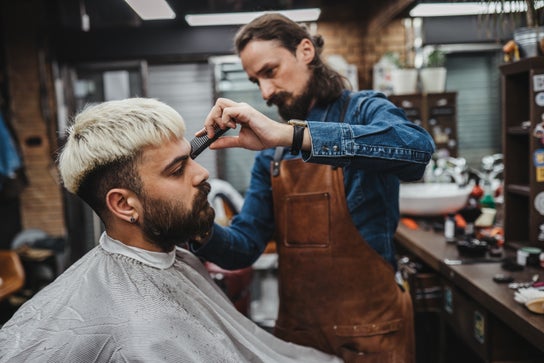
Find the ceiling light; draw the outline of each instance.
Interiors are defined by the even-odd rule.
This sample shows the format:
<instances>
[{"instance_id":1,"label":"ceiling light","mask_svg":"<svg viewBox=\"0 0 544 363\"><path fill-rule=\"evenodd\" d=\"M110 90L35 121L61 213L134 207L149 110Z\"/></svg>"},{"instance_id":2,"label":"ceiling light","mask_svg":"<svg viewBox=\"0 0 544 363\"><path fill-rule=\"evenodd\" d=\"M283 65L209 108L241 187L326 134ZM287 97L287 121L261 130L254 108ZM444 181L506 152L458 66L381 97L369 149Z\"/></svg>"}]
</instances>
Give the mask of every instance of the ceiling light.
<instances>
[{"instance_id":1,"label":"ceiling light","mask_svg":"<svg viewBox=\"0 0 544 363\"><path fill-rule=\"evenodd\" d=\"M430 17L451 16L474 15L501 13L521 12L525 12L527 9L525 1L498 1L485 4L481 2L447 3L427 3L419 4L410 11L410 17ZM536 3L537 8L544 6L544 1L538 0Z\"/></svg>"},{"instance_id":2,"label":"ceiling light","mask_svg":"<svg viewBox=\"0 0 544 363\"><path fill-rule=\"evenodd\" d=\"M246 24L258 17L269 12L235 12L231 13L196 14L190 14L185 16L185 19L190 26L206 26L229 25L235 25ZM282 14L296 22L306 22L315 21L319 18L321 10L318 8L312 8L308 9L289 10L277 11L273 11Z\"/></svg>"},{"instance_id":3,"label":"ceiling light","mask_svg":"<svg viewBox=\"0 0 544 363\"><path fill-rule=\"evenodd\" d=\"M176 16L175 12L173 11L165 0L125 0L134 11L139 15L142 20L174 19Z\"/></svg>"}]
</instances>

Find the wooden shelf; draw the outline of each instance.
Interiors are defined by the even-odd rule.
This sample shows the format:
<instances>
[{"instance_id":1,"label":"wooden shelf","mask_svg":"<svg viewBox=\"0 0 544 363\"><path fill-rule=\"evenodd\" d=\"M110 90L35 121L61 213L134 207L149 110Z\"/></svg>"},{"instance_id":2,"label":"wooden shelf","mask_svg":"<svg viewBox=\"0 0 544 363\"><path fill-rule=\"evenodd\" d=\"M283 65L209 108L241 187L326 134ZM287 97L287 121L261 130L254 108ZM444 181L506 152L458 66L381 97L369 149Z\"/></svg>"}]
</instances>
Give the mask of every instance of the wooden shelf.
<instances>
[{"instance_id":1,"label":"wooden shelf","mask_svg":"<svg viewBox=\"0 0 544 363\"><path fill-rule=\"evenodd\" d=\"M543 146L538 139L531 135L531 131L542 121L541 116L544 112L544 106L536 101L536 94L543 91L538 84L544 76L544 57L533 57L500 66L502 85L502 115L503 137L504 173L504 235L506 244L518 244L526 240L525 245L544 245L539 239L540 228L544 223L544 217L534 208L534 202L538 194L544 191L544 185L541 181L537 181L540 172L534 162L535 156Z\"/></svg>"},{"instance_id":2,"label":"wooden shelf","mask_svg":"<svg viewBox=\"0 0 544 363\"><path fill-rule=\"evenodd\" d=\"M512 135L529 135L529 128L527 128L519 126L512 126L507 128L507 134Z\"/></svg>"},{"instance_id":3,"label":"wooden shelf","mask_svg":"<svg viewBox=\"0 0 544 363\"><path fill-rule=\"evenodd\" d=\"M499 66L500 70L503 76L513 75L526 72L530 69L536 68L543 67L544 61L544 57L532 57L528 58L522 59L518 61L510 63L506 63Z\"/></svg>"},{"instance_id":4,"label":"wooden shelf","mask_svg":"<svg viewBox=\"0 0 544 363\"><path fill-rule=\"evenodd\" d=\"M528 185L523 185L509 184L511 185L506 185L505 189L507 192L519 195L526 196L530 196L530 186Z\"/></svg>"}]
</instances>

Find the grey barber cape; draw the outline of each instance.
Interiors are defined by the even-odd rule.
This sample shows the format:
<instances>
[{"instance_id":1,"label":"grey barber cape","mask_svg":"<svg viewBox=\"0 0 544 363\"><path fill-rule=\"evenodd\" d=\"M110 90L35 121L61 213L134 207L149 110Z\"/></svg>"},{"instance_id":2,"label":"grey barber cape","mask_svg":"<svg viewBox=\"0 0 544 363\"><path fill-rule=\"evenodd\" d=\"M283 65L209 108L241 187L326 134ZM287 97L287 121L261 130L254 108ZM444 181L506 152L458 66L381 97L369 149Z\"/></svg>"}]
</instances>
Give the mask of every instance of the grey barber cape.
<instances>
[{"instance_id":1,"label":"grey barber cape","mask_svg":"<svg viewBox=\"0 0 544 363\"><path fill-rule=\"evenodd\" d=\"M263 330L237 311L222 291L217 287L200 261L188 251L179 248L170 253L157 253L127 246L109 237L104 233L100 239L100 244L88 253L21 307L0 331L0 362L237 362L342 362L338 359L313 349L282 341Z\"/></svg>"}]
</instances>

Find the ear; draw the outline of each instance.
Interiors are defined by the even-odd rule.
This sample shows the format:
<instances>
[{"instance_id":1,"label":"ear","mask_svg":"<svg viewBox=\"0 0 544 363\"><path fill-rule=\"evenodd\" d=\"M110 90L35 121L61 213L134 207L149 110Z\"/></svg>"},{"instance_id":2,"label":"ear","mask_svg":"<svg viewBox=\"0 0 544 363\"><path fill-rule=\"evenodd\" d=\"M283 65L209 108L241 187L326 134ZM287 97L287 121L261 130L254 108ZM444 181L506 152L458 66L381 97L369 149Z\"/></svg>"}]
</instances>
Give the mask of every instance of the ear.
<instances>
[{"instance_id":1,"label":"ear","mask_svg":"<svg viewBox=\"0 0 544 363\"><path fill-rule=\"evenodd\" d=\"M297 58L301 59L305 64L308 64L313 61L313 60L315 56L315 48L311 40L307 38L304 38L299 44L297 47Z\"/></svg>"},{"instance_id":2,"label":"ear","mask_svg":"<svg viewBox=\"0 0 544 363\"><path fill-rule=\"evenodd\" d=\"M114 188L109 191L106 196L106 200L107 206L113 216L119 218L128 222L133 223L138 220L139 214L138 212L140 204L139 200L133 192L127 189L119 188Z\"/></svg>"}]
</instances>

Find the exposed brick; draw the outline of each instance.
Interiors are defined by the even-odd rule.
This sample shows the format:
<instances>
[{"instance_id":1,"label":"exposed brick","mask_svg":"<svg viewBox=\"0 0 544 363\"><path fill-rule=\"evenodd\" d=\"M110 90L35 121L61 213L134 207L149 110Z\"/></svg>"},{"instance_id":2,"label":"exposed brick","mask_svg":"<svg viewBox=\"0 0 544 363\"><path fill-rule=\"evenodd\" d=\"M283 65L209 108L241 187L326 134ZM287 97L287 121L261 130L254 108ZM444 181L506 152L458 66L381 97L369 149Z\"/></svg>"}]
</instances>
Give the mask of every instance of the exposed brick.
<instances>
[{"instance_id":1,"label":"exposed brick","mask_svg":"<svg viewBox=\"0 0 544 363\"><path fill-rule=\"evenodd\" d=\"M65 231L61 192L57 180L51 173L57 173L52 165L53 161L46 123L43 118L40 101L39 49L35 40L39 30L37 26L39 20L31 17L40 15L32 9L38 8L36 0L9 2L9 17L4 18L4 34L7 71L10 99L10 121L20 142L25 171L29 183L21 195L21 209L22 225L24 229L37 228L42 230L49 234L57 236L63 235ZM41 145L34 147L27 146L25 142L30 137L39 137L43 140ZM53 95L51 79L49 73L45 78L51 104Z\"/></svg>"}]
</instances>

